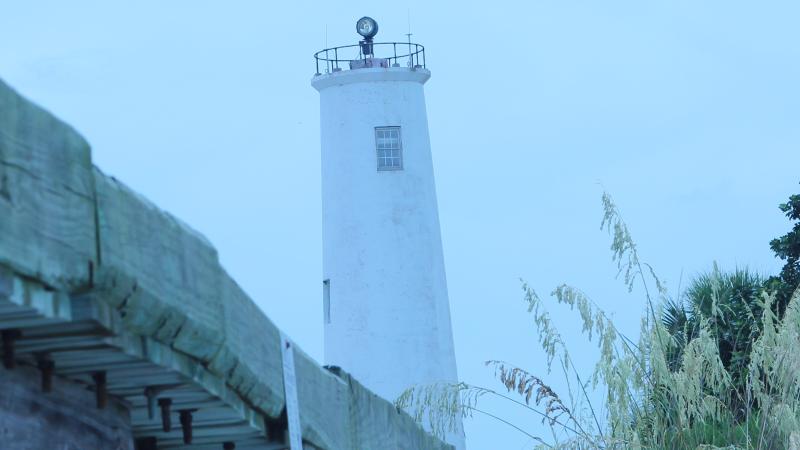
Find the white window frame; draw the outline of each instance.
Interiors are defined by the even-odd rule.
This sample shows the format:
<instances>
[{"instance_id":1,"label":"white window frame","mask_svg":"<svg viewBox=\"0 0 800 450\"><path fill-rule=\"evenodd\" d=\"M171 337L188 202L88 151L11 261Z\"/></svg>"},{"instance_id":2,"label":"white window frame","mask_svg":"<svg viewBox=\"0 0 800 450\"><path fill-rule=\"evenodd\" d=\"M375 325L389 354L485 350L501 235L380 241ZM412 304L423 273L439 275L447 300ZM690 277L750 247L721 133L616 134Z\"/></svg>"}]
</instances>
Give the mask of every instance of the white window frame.
<instances>
[{"instance_id":1,"label":"white window frame","mask_svg":"<svg viewBox=\"0 0 800 450\"><path fill-rule=\"evenodd\" d=\"M380 127L375 127L375 142L377 162L377 171L392 171L403 170L403 156L402 135L400 126L382 126ZM396 132L396 139L390 134ZM393 145L395 140L396 146Z\"/></svg>"}]
</instances>

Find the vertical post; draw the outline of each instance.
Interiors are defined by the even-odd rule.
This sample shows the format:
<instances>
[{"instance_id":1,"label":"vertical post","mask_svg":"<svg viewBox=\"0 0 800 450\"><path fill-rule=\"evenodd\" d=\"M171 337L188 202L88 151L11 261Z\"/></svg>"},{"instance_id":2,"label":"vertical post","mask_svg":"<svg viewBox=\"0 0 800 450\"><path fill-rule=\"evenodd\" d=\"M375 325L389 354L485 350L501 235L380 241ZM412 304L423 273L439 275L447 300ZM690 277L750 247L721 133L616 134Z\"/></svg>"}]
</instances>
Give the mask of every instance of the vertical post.
<instances>
[{"instance_id":1,"label":"vertical post","mask_svg":"<svg viewBox=\"0 0 800 450\"><path fill-rule=\"evenodd\" d=\"M172 401L170 398L161 398L157 400L161 411L162 427L163 432L171 432L171 416L170 418L171 410L170 412Z\"/></svg>"},{"instance_id":2,"label":"vertical post","mask_svg":"<svg viewBox=\"0 0 800 450\"><path fill-rule=\"evenodd\" d=\"M286 438L287 421L286 418L285 409L284 409L280 418L276 419L269 418L268 416L263 416L264 427L265 431L265 436L268 442L285 444Z\"/></svg>"},{"instance_id":3,"label":"vertical post","mask_svg":"<svg viewBox=\"0 0 800 450\"><path fill-rule=\"evenodd\" d=\"M41 372L41 387L43 392L47 393L52 392L53 381L54 367L54 361L46 359L43 359L38 362L38 367Z\"/></svg>"},{"instance_id":4,"label":"vertical post","mask_svg":"<svg viewBox=\"0 0 800 450\"><path fill-rule=\"evenodd\" d=\"M413 53L412 52L412 48L411 37L412 35L409 29L409 33L407 34L408 40L409 64L410 67L413 67L414 63Z\"/></svg>"},{"instance_id":5,"label":"vertical post","mask_svg":"<svg viewBox=\"0 0 800 450\"><path fill-rule=\"evenodd\" d=\"M14 345L15 341L21 337L21 331L13 329L11 330L3 330L2 333L3 360L3 364L6 369L12 369L16 366L15 359L15 352Z\"/></svg>"},{"instance_id":6,"label":"vertical post","mask_svg":"<svg viewBox=\"0 0 800 450\"><path fill-rule=\"evenodd\" d=\"M148 418L151 420L155 418L156 410L156 400L157 392L155 388L149 386L144 389L144 395L146 399L147 404Z\"/></svg>"},{"instance_id":7,"label":"vertical post","mask_svg":"<svg viewBox=\"0 0 800 450\"><path fill-rule=\"evenodd\" d=\"M184 444L191 444L193 439L192 426L192 413L197 409L186 409L179 411L180 422L181 424Z\"/></svg>"},{"instance_id":8,"label":"vertical post","mask_svg":"<svg viewBox=\"0 0 800 450\"><path fill-rule=\"evenodd\" d=\"M158 450L157 442L157 438L152 436L148 437L138 438L135 441L134 446L135 450Z\"/></svg>"},{"instance_id":9,"label":"vertical post","mask_svg":"<svg viewBox=\"0 0 800 450\"><path fill-rule=\"evenodd\" d=\"M92 377L95 383L96 397L96 407L99 409L104 409L107 404L107 383L106 372L102 371L93 374Z\"/></svg>"},{"instance_id":10,"label":"vertical post","mask_svg":"<svg viewBox=\"0 0 800 450\"><path fill-rule=\"evenodd\" d=\"M288 450L303 450L299 403L298 398L293 346L287 337L281 332L281 347L283 371L284 396L285 400L285 408L287 419L287 427L289 435Z\"/></svg>"}]
</instances>

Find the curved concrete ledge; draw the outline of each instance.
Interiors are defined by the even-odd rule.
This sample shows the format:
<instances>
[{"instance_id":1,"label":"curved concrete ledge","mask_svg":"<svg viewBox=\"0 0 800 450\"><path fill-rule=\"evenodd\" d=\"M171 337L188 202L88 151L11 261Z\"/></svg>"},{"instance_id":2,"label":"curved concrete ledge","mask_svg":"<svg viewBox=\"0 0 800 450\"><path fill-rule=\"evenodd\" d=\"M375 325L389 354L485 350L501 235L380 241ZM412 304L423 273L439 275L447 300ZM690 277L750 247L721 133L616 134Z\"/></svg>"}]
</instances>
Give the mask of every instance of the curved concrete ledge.
<instances>
[{"instance_id":1,"label":"curved concrete ledge","mask_svg":"<svg viewBox=\"0 0 800 450\"><path fill-rule=\"evenodd\" d=\"M351 84L351 83L370 82L400 81L413 82L423 84L431 77L431 72L424 68L390 67L388 68L364 68L349 70L345 70L318 75L314 77L311 81L312 86L319 91L331 86Z\"/></svg>"}]
</instances>

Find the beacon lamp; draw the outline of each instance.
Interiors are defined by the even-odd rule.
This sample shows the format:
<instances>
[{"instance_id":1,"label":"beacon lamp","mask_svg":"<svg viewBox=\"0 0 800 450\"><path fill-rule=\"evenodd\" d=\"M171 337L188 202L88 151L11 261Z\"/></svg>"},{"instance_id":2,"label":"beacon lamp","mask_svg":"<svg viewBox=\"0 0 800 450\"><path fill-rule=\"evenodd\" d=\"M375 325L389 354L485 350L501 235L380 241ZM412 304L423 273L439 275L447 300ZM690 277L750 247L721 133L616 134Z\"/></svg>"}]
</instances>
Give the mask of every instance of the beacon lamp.
<instances>
[{"instance_id":1,"label":"beacon lamp","mask_svg":"<svg viewBox=\"0 0 800 450\"><path fill-rule=\"evenodd\" d=\"M373 37L377 34L378 30L378 26L377 22L373 19L365 16L358 20L356 26L358 34L365 38L366 41L371 41Z\"/></svg>"}]
</instances>

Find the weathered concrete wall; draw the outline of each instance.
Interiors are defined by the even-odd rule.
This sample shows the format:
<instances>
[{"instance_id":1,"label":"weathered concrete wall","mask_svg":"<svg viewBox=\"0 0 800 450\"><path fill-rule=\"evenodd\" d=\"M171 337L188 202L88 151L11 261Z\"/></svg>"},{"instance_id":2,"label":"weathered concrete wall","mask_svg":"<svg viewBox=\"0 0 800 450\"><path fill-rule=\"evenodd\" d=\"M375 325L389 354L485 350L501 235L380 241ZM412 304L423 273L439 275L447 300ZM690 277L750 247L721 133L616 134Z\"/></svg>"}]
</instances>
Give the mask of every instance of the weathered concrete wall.
<instances>
[{"instance_id":1,"label":"weathered concrete wall","mask_svg":"<svg viewBox=\"0 0 800 450\"><path fill-rule=\"evenodd\" d=\"M33 368L23 367L8 370L0 368L0 450L133 450L130 422L127 410L113 402L109 403L105 409L100 410L95 407L95 395L85 387L56 377L53 381L53 390L49 393L43 393L39 384L39 372Z\"/></svg>"},{"instance_id":2,"label":"weathered concrete wall","mask_svg":"<svg viewBox=\"0 0 800 450\"><path fill-rule=\"evenodd\" d=\"M0 262L21 274L41 280L49 286L67 290L79 289L89 284L91 266L96 265L93 180L90 150L88 143L70 127L41 108L26 100L0 81L0 220Z\"/></svg>"}]
</instances>

